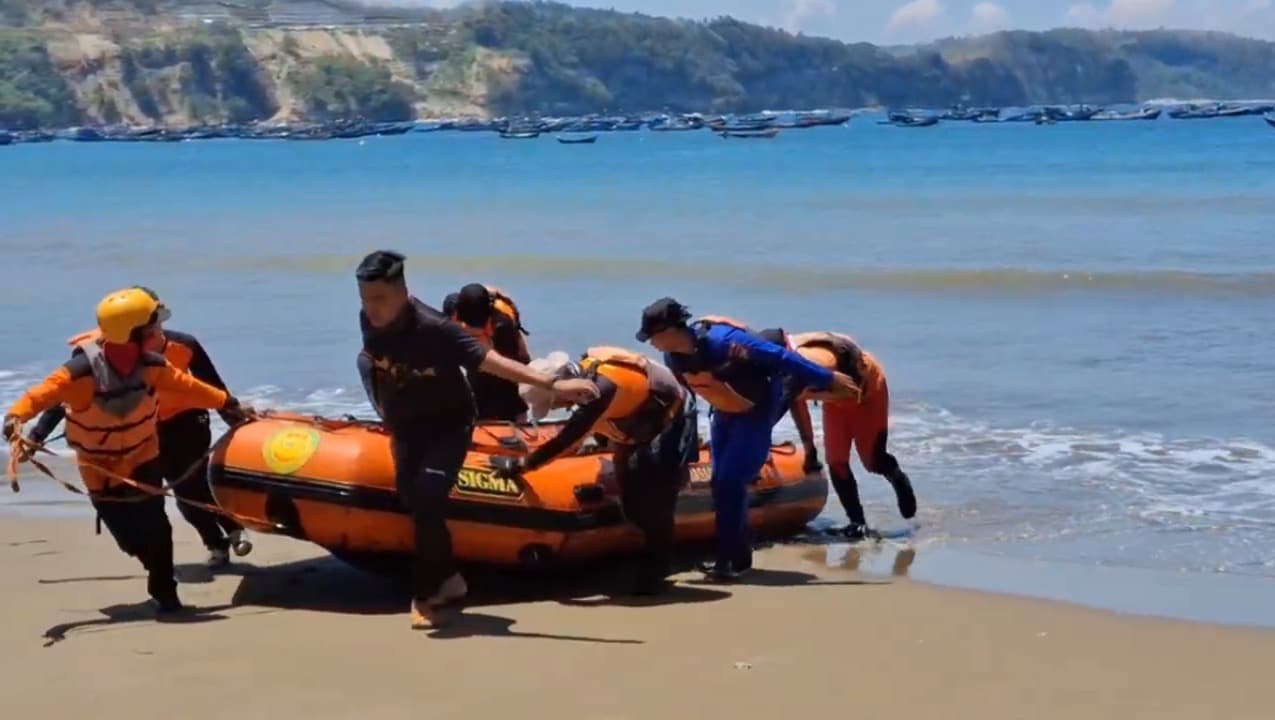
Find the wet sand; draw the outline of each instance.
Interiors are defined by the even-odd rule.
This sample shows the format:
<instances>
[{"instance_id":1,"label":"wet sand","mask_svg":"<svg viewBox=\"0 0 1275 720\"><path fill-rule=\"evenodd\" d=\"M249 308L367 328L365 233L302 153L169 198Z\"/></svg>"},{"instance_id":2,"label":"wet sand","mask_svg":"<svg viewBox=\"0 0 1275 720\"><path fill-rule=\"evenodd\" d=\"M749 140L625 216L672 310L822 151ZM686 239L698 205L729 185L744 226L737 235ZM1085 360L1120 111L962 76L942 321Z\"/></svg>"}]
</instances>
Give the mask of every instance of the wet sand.
<instances>
[{"instance_id":1,"label":"wet sand","mask_svg":"<svg viewBox=\"0 0 1275 720\"><path fill-rule=\"evenodd\" d=\"M257 535L255 552L215 577L198 564L203 554L190 528L174 517L182 597L195 608L182 620L156 622L145 605L143 573L86 519L25 518L0 516L0 558L6 619L0 633L7 660L0 681L7 716L91 714L95 718L398 718L437 717L668 718L699 712L738 718L772 718L781 713L873 717L900 712L911 718L1269 718L1268 674L1275 657L1275 631L1122 615L1059 603L926 585L891 573L830 567L823 548L779 546L758 553L758 572L744 584L711 587L687 572L665 599L637 600L607 593L621 589L622 572L566 583L478 581L470 604L448 630L411 632L401 585L350 569L300 540ZM893 571L906 572L907 553L895 557Z\"/></svg>"}]
</instances>

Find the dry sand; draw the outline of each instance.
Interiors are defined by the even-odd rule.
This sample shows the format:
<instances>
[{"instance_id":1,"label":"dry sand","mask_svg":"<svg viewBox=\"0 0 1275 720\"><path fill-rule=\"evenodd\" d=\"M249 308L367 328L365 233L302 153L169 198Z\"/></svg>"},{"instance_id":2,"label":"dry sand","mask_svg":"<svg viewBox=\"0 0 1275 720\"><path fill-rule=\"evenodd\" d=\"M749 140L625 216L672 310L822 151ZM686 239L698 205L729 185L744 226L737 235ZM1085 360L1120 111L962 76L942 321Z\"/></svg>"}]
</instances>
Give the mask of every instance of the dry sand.
<instances>
[{"instance_id":1,"label":"dry sand","mask_svg":"<svg viewBox=\"0 0 1275 720\"><path fill-rule=\"evenodd\" d=\"M686 573L668 598L642 602L598 594L606 579L550 588L549 599L527 586L480 590L453 629L424 633L409 630L404 597L394 583L354 572L302 541L257 535L257 550L233 569L214 578L196 564L203 554L188 526L175 518L182 596L197 608L186 621L157 623L143 606L144 581L137 563L118 552L108 535L94 536L92 520L45 520L0 516L5 661L0 682L5 717L186 718L635 718L722 717L735 718L815 717L1002 718L1216 718L1229 720L1272 718L1269 676L1275 664L1275 632L1125 616L1041 601L933 587L897 577L869 577L823 565L823 550L787 546L759 552L757 575L747 584L714 588Z\"/></svg>"}]
</instances>

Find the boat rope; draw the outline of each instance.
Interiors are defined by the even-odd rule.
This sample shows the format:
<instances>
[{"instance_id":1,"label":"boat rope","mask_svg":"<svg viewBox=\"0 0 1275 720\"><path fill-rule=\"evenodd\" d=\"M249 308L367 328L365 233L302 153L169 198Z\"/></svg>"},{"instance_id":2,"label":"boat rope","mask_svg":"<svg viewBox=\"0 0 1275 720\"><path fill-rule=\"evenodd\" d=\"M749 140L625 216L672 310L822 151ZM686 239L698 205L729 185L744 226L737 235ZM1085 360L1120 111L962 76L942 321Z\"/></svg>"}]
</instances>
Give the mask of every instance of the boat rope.
<instances>
[{"instance_id":1,"label":"boat rope","mask_svg":"<svg viewBox=\"0 0 1275 720\"><path fill-rule=\"evenodd\" d=\"M77 467L90 468L127 487L133 488L143 494L129 497L116 497L99 493L91 493L61 478L35 456L38 452L57 457L62 457L41 443L17 435L11 442L7 472L11 488L15 493L21 489L18 480L18 465L23 462L29 463L41 473L72 493L91 501L128 503L144 501L156 496L170 497L176 501L231 519L246 527L278 529L271 523L263 523L260 519L243 516L216 505L181 497L175 494L174 488L196 476L196 472L215 451L215 443L176 479L167 483L167 487L156 487L119 474L108 468L76 458ZM254 421L248 420L243 425Z\"/></svg>"}]
</instances>

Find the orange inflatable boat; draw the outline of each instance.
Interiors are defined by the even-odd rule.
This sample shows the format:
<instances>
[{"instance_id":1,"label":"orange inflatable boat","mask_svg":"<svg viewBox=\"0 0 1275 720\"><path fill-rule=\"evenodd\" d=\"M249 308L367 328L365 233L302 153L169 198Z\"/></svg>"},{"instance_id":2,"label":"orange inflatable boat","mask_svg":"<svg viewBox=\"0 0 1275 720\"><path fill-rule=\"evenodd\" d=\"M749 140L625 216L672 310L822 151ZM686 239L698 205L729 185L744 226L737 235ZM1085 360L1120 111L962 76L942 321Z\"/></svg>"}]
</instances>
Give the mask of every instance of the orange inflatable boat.
<instances>
[{"instance_id":1,"label":"orange inflatable boat","mask_svg":"<svg viewBox=\"0 0 1275 720\"><path fill-rule=\"evenodd\" d=\"M210 460L209 478L217 503L260 531L284 533L319 545L356 566L414 551L410 519L396 492L388 436L378 423L288 414L273 414L234 429L219 441ZM608 451L587 451L557 459L519 479L497 479L491 474L492 455L521 455L554 436L562 425L547 422L534 427L494 423L477 425L466 463L453 490L448 514L455 555L463 562L532 568L582 561L629 552L641 546L642 534L622 517ZM759 538L798 533L825 507L828 484L821 474L804 474L801 456L790 443L773 447L768 463L750 490L749 524ZM699 462L691 467L691 480L680 495L676 518L676 540L681 544L712 540L714 517L709 482L709 451L701 446Z\"/></svg>"}]
</instances>

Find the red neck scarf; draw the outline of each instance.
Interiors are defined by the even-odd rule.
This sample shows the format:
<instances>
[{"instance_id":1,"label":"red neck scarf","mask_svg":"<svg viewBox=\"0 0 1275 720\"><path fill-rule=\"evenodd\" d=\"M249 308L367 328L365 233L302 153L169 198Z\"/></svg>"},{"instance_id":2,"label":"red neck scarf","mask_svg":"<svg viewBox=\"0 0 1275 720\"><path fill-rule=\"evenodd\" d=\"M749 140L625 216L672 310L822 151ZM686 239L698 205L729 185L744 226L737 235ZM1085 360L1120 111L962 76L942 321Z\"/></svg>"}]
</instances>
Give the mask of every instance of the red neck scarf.
<instances>
[{"instance_id":1,"label":"red neck scarf","mask_svg":"<svg viewBox=\"0 0 1275 720\"><path fill-rule=\"evenodd\" d=\"M115 372L122 376L131 375L137 368L142 350L141 346L136 343L117 344L111 343L102 343L103 353L108 364Z\"/></svg>"}]
</instances>

